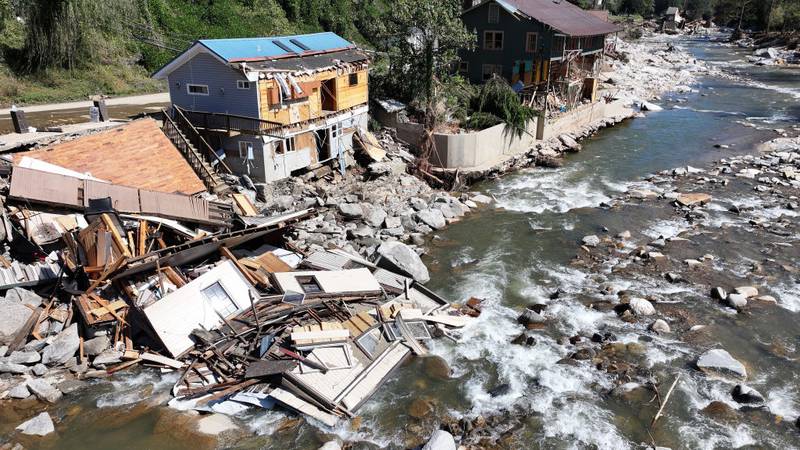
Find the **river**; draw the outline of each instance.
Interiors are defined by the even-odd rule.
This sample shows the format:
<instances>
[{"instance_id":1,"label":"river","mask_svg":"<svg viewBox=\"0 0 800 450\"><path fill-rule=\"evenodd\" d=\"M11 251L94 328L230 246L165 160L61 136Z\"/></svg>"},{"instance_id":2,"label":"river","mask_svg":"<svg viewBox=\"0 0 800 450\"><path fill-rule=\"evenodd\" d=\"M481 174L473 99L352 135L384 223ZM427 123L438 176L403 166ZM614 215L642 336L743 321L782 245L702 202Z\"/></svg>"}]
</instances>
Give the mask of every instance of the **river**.
<instances>
[{"instance_id":1,"label":"river","mask_svg":"<svg viewBox=\"0 0 800 450\"><path fill-rule=\"evenodd\" d=\"M446 377L434 358L416 358L400 369L361 411L360 428L343 425L334 431L289 421L278 411L252 413L244 418L252 434L229 445L239 448L316 448L335 434L354 444L354 448L402 448L422 443L443 416L475 418L509 414L523 417L504 445L515 448L633 448L653 442L673 448L792 448L798 444L798 430L753 422L715 423L697 412L710 401L727 396L730 386L706 381L688 363L698 349L673 337L651 337L643 330L619 320L613 311L588 308L582 294L587 286L602 284L596 274L570 265L584 235L630 230L635 238L648 239L675 234L680 225L657 209L629 208L617 213L598 206L642 182L640 178L657 171L690 165L700 167L726 156L754 152L756 144L776 136L773 128L789 128L800 122L800 71L752 66L743 61L747 53L697 38L674 41L701 59L721 67L738 78L701 78L693 93L663 95L663 111L604 130L583 143L583 152L569 156L561 169L531 168L473 187L497 198L497 206L478 211L434 236L425 260L432 272L431 288L457 303L473 297L484 299L484 311L456 343L438 339L431 351L446 361L452 372ZM26 448L84 448L89 441L94 448L202 448L208 443L182 433L177 414L136 404L151 395L164 395L172 380L152 374L133 372L99 384L98 391L84 397L79 405L59 407L58 439L26 443ZM800 317L800 298L793 307L788 296L777 311L750 320L751 330L729 331L743 325L734 317L698 307L700 321L717 321L719 344L739 347L760 370L754 381L773 413L793 422L800 413L800 372L795 362L781 362L762 351L754 342L766 332L797 346L796 322ZM639 353L640 364L661 380L661 395L678 372L683 378L665 415L650 435L647 430L658 404L642 409L643 402L607 394L614 386L610 376L585 365L556 364L572 352L561 338L596 333L612 333L617 339ZM536 333L534 347L509 344L523 329L515 320L525 305L546 304L547 326ZM646 289L667 295L697 296L690 288L642 280ZM421 399L432 414L418 414ZM18 423L12 411L1 422ZM757 242L742 242L742 246L759 247ZM559 289L557 301L550 298ZM142 394L141 386L152 386Z\"/></svg>"}]
</instances>

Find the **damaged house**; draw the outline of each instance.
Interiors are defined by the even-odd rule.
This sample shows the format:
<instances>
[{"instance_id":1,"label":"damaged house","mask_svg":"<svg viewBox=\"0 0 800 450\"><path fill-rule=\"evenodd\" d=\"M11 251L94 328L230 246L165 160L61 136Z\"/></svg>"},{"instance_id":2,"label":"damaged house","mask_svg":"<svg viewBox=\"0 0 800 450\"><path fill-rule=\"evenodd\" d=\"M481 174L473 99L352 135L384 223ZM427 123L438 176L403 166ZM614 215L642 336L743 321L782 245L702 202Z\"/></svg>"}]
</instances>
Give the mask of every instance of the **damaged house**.
<instances>
[{"instance_id":1,"label":"damaged house","mask_svg":"<svg viewBox=\"0 0 800 450\"><path fill-rule=\"evenodd\" d=\"M340 168L345 166L345 152L352 147L352 138L357 129L367 129L369 57L353 44L333 33L327 32L295 36L200 40L157 72L153 77L168 80L173 114L176 121L187 123L203 137L204 142L234 173L247 175L255 182L269 182L287 178L295 171L338 159Z\"/></svg>"},{"instance_id":2,"label":"damaged house","mask_svg":"<svg viewBox=\"0 0 800 450\"><path fill-rule=\"evenodd\" d=\"M596 94L596 77L599 72L605 52L606 36L621 30L619 27L596 16L567 1L556 2L551 0L486 0L468 2L462 16L466 28L477 35L477 45L474 51L462 51L458 71L473 83L482 83L496 76L506 79L519 91L525 88L543 92L552 86L568 97L577 96L594 99Z\"/></svg>"}]
</instances>

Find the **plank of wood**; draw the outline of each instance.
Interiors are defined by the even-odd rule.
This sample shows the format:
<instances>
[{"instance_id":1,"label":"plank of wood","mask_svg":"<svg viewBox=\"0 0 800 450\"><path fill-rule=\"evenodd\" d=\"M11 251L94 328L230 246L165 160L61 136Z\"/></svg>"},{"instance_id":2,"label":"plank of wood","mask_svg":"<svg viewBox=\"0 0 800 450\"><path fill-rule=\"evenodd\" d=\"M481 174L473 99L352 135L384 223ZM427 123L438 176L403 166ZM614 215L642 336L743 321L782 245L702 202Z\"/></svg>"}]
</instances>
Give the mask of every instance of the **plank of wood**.
<instances>
[{"instance_id":1,"label":"plank of wood","mask_svg":"<svg viewBox=\"0 0 800 450\"><path fill-rule=\"evenodd\" d=\"M184 363L180 361L153 353L145 352L146 353L141 353L140 357L142 360L156 363L160 364L176 369L180 369L184 367Z\"/></svg>"},{"instance_id":2,"label":"plank of wood","mask_svg":"<svg viewBox=\"0 0 800 450\"><path fill-rule=\"evenodd\" d=\"M261 266L263 269L269 273L278 273L291 272L293 269L276 255L271 252L266 252L255 259Z\"/></svg>"},{"instance_id":3,"label":"plank of wood","mask_svg":"<svg viewBox=\"0 0 800 450\"><path fill-rule=\"evenodd\" d=\"M169 266L164 266L162 270L166 276L169 281L179 288L184 286L187 284L185 280L173 267Z\"/></svg>"},{"instance_id":4,"label":"plank of wood","mask_svg":"<svg viewBox=\"0 0 800 450\"><path fill-rule=\"evenodd\" d=\"M129 361L128 361L112 367L106 370L107 374L112 374L116 372L120 371L137 364L141 362L142 360L141 358L133 360Z\"/></svg>"},{"instance_id":5,"label":"plank of wood","mask_svg":"<svg viewBox=\"0 0 800 450\"><path fill-rule=\"evenodd\" d=\"M113 241L115 245L121 254L126 257L130 257L132 256L128 247L125 243L122 237L119 233L115 224L111 219L109 215L104 213L101 217L109 232L111 233Z\"/></svg>"},{"instance_id":6,"label":"plank of wood","mask_svg":"<svg viewBox=\"0 0 800 450\"><path fill-rule=\"evenodd\" d=\"M112 264L106 268L99 278L93 281L92 283L86 291L87 294L91 293L105 281L107 277L123 266L127 263L127 258L120 258Z\"/></svg>"},{"instance_id":7,"label":"plank of wood","mask_svg":"<svg viewBox=\"0 0 800 450\"><path fill-rule=\"evenodd\" d=\"M259 360L249 364L245 375L245 379L259 378L283 373L294 369L298 364L298 362L294 360Z\"/></svg>"},{"instance_id":8,"label":"plank of wood","mask_svg":"<svg viewBox=\"0 0 800 450\"><path fill-rule=\"evenodd\" d=\"M44 310L43 308L39 307L32 311L32 313L23 326L17 333L9 346L9 352L15 351L23 347L34 326L38 323L40 316Z\"/></svg>"},{"instance_id":9,"label":"plank of wood","mask_svg":"<svg viewBox=\"0 0 800 450\"><path fill-rule=\"evenodd\" d=\"M137 246L137 255L140 256L146 254L146 244L148 233L148 222L145 220L140 220L139 223L138 235Z\"/></svg>"},{"instance_id":10,"label":"plank of wood","mask_svg":"<svg viewBox=\"0 0 800 450\"><path fill-rule=\"evenodd\" d=\"M246 269L236 257L232 253L227 247L221 246L219 249L223 256L232 261L237 268L245 277L251 284L269 287L269 283L262 285L260 280L255 277L250 270Z\"/></svg>"},{"instance_id":11,"label":"plank of wood","mask_svg":"<svg viewBox=\"0 0 800 450\"><path fill-rule=\"evenodd\" d=\"M248 197L243 194L232 194L232 197L240 211L241 211L243 215L250 217L258 215L258 212Z\"/></svg>"},{"instance_id":12,"label":"plank of wood","mask_svg":"<svg viewBox=\"0 0 800 450\"><path fill-rule=\"evenodd\" d=\"M117 300L107 305L96 308L89 312L99 318L107 314L112 314L118 310L127 307L128 305L127 303L121 300Z\"/></svg>"}]
</instances>

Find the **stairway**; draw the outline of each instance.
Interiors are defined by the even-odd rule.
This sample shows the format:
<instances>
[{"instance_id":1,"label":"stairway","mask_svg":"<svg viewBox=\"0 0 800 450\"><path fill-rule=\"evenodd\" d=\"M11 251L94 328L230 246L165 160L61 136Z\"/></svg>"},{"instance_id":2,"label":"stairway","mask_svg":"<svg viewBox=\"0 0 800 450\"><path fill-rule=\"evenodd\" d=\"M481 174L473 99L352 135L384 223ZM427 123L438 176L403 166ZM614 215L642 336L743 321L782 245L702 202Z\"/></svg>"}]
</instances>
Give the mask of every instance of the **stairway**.
<instances>
[{"instance_id":1,"label":"stairway","mask_svg":"<svg viewBox=\"0 0 800 450\"><path fill-rule=\"evenodd\" d=\"M180 112L175 112L177 120L174 120L169 111L164 111L164 115L163 130L165 134L181 153L210 192L217 194L222 194L226 193L230 190L230 186L225 182L216 170L196 147L194 142L204 146L207 152L214 152L211 148L188 121L180 115ZM179 126L177 122L181 122L184 126Z\"/></svg>"}]
</instances>

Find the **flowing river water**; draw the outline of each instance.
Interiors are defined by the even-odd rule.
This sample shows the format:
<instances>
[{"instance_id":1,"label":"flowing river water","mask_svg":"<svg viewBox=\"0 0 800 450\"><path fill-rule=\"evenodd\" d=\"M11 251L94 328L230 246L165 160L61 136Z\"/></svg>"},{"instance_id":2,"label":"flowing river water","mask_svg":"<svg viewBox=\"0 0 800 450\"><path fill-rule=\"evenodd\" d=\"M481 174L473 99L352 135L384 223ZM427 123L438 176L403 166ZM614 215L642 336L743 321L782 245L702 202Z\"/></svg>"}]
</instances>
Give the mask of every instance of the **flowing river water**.
<instances>
[{"instance_id":1,"label":"flowing river water","mask_svg":"<svg viewBox=\"0 0 800 450\"><path fill-rule=\"evenodd\" d=\"M507 446L515 448L634 448L653 441L672 448L794 448L800 446L800 431L787 424L800 416L800 373L797 363L776 358L759 348L757 341L781 340L791 348L800 344L796 325L800 316L800 296L790 286L780 298L781 306L745 323L712 307L692 310L700 322L715 323L714 342L747 356L748 367L758 367L751 382L765 397L772 414L783 417L784 426L772 418L761 425L748 421L721 424L698 413L708 402L729 397L730 385L706 380L689 366L698 348L674 338L648 336L642 328L620 321L613 311L588 308L580 297L586 287L599 284L593 273L569 265L584 235L627 230L644 240L677 234L680 225L659 209L637 208L618 213L597 207L635 185L647 174L686 165L700 167L726 156L754 152L756 144L776 136L773 128L790 128L800 123L800 70L754 67L744 62L746 52L697 39L676 41L700 59L718 65L739 78L701 78L693 93L663 95L663 111L607 129L583 143L583 152L569 156L561 169L527 169L474 187L497 198L498 202L435 234L425 259L433 277L428 286L456 303L475 297L486 300L482 315L462 333L458 343L438 339L431 350L451 367L447 376L434 358L416 358L396 372L361 412L360 426L344 425L334 431L288 421L283 411L251 412L243 420L253 433L229 445L238 448L316 448L335 434L361 448L406 448L423 442L443 416L475 418L509 414L523 416ZM181 430L181 415L150 406L148 397L163 398L174 379L149 372L119 375L113 382L102 382L78 403L58 408L58 437L23 443L29 448L198 449L211 444ZM609 376L586 365L556 364L571 352L559 338L610 332L622 343L639 343L641 365L671 381L678 372L684 374L666 415L649 435L648 427L657 407L607 394L614 386ZM524 330L515 320L525 305L547 304L548 325L536 335L536 346L511 345L511 341ZM642 280L625 287L672 295L702 295L686 287ZM758 252L760 242L750 242L721 243L744 255ZM8 407L0 432L10 431L24 416ZM421 398L432 413L418 415ZM554 301L549 297L558 289L563 293Z\"/></svg>"}]
</instances>

